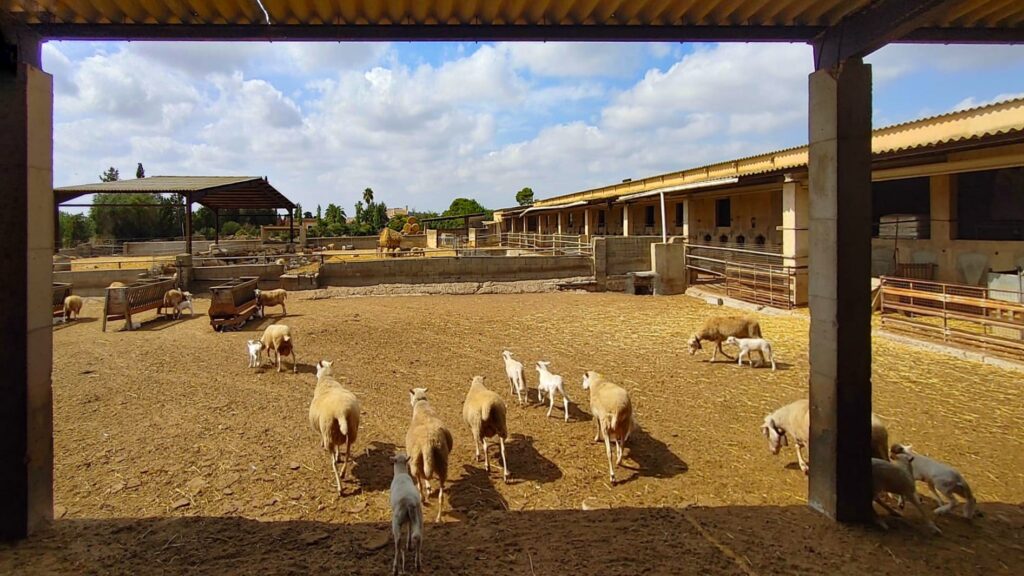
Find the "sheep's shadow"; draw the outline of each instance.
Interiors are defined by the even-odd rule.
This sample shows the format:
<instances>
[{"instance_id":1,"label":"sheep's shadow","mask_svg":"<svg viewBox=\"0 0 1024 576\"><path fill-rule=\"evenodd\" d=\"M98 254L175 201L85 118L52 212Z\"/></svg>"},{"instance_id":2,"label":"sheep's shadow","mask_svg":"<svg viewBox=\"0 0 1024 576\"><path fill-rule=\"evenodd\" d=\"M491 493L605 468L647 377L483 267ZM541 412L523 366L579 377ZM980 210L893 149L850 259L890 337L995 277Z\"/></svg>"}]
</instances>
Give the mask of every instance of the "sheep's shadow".
<instances>
[{"instance_id":1,"label":"sheep's shadow","mask_svg":"<svg viewBox=\"0 0 1024 576\"><path fill-rule=\"evenodd\" d=\"M96 322L98 319L94 317L81 317L65 322L61 322L53 324L53 329L57 331L65 329L77 324Z\"/></svg>"},{"instance_id":2,"label":"sheep's shadow","mask_svg":"<svg viewBox=\"0 0 1024 576\"><path fill-rule=\"evenodd\" d=\"M446 488L447 498L452 516L464 520L475 514L492 511L508 511L507 500L495 489L494 482L500 482L500 460L499 458L498 475L493 477L489 473L484 469L482 463L478 466L464 465L461 477ZM435 507L438 501L434 497L432 503Z\"/></svg>"},{"instance_id":3,"label":"sheep's shadow","mask_svg":"<svg viewBox=\"0 0 1024 576\"><path fill-rule=\"evenodd\" d=\"M670 450L666 444L651 435L638 424L631 434L626 446L622 467L637 473L618 482L620 484L628 483L640 477L646 477L664 479L672 478L688 472L688 464Z\"/></svg>"},{"instance_id":4,"label":"sheep's shadow","mask_svg":"<svg viewBox=\"0 0 1024 576\"><path fill-rule=\"evenodd\" d=\"M398 450L398 446L386 442L374 441L353 458L354 465L351 472L353 477L357 479L360 487L363 491L374 492L389 490L393 476L393 465L390 459Z\"/></svg>"},{"instance_id":5,"label":"sheep's shadow","mask_svg":"<svg viewBox=\"0 0 1024 576\"><path fill-rule=\"evenodd\" d=\"M578 403L570 397L568 405L569 421L586 421L590 419L591 415L580 408ZM549 407L549 403L546 397L543 402L539 402L534 394L527 403L523 405L523 408L541 409L546 413ZM550 418L564 419L564 410L560 395L557 395Z\"/></svg>"},{"instance_id":6,"label":"sheep's shadow","mask_svg":"<svg viewBox=\"0 0 1024 576\"><path fill-rule=\"evenodd\" d=\"M511 483L527 482L548 483L561 479L563 474L560 468L552 461L541 454L534 446L534 437L514 433L506 444L506 455L509 467ZM500 452L497 456L497 462L500 466ZM496 461L492 458L492 465Z\"/></svg>"}]
</instances>

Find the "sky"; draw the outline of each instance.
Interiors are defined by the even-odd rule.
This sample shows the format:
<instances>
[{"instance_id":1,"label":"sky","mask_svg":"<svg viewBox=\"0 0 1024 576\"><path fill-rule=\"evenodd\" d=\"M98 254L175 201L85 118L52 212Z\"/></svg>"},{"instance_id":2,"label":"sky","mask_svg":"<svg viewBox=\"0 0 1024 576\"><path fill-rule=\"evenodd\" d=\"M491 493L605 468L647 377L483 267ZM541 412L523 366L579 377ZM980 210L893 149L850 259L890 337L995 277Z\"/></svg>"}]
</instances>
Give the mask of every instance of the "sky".
<instances>
[{"instance_id":1,"label":"sky","mask_svg":"<svg viewBox=\"0 0 1024 576\"><path fill-rule=\"evenodd\" d=\"M442 211L455 197L471 197L492 209L514 205L516 192L527 185L543 198L807 143L807 75L812 71L811 48L801 44L384 43L298 43L48 42L43 49L43 68L54 76L54 185L94 183L108 166L118 167L123 178L133 178L139 161L148 175L260 175L309 212L333 202L350 211L367 186L390 207ZM873 123L878 127L1024 95L1024 46L945 46L891 45L867 58L873 66Z\"/></svg>"}]
</instances>

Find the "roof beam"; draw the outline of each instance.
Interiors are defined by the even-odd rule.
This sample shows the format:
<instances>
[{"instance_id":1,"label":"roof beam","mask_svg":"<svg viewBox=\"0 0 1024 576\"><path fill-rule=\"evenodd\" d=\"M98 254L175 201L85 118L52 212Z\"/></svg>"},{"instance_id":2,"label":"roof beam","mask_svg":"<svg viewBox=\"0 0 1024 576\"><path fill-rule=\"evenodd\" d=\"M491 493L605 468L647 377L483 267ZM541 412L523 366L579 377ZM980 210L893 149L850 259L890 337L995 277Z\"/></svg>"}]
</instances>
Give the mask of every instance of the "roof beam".
<instances>
[{"instance_id":1,"label":"roof beam","mask_svg":"<svg viewBox=\"0 0 1024 576\"><path fill-rule=\"evenodd\" d=\"M861 58L891 42L935 20L936 16L958 4L958 0L878 0L859 11L845 17L835 25L826 29L813 40L815 70L835 68L841 63L851 58Z\"/></svg>"}]
</instances>

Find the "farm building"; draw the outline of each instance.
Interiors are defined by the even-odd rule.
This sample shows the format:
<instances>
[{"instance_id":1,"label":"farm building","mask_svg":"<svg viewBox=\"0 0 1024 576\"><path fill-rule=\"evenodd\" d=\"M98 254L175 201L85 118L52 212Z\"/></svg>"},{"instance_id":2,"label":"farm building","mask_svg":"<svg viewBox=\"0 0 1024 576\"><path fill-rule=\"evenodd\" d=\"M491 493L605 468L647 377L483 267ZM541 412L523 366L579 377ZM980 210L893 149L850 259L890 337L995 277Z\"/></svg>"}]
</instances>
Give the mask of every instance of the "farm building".
<instances>
[{"instance_id":1,"label":"farm building","mask_svg":"<svg viewBox=\"0 0 1024 576\"><path fill-rule=\"evenodd\" d=\"M873 130L872 140L872 275L907 275L944 282L975 285L985 284L987 270L1013 270L1024 266L1024 99L1016 99ZM496 211L494 224L501 232L601 236L645 236L661 242L671 237L687 243L687 264L694 276L725 281L727 275L772 273L772 285L793 305L807 304L809 204L808 146L802 146L558 196L538 201L533 205Z\"/></svg>"}]
</instances>

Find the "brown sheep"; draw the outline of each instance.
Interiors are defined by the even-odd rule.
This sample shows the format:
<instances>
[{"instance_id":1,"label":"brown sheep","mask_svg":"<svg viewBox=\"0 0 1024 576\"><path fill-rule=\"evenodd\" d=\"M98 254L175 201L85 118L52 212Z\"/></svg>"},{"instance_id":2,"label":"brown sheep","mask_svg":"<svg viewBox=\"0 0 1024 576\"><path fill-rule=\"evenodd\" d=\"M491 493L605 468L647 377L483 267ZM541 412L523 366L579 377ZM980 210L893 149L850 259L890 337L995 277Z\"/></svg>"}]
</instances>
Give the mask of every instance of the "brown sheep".
<instances>
[{"instance_id":1,"label":"brown sheep","mask_svg":"<svg viewBox=\"0 0 1024 576\"><path fill-rule=\"evenodd\" d=\"M702 349L701 342L703 340L714 342L716 346L711 361L715 361L719 352L731 360L736 359L723 352L722 343L730 336L741 338L760 338L762 335L758 320L754 318L743 316L722 316L707 319L698 331L691 336L688 342L689 351L691 355Z\"/></svg>"}]
</instances>

